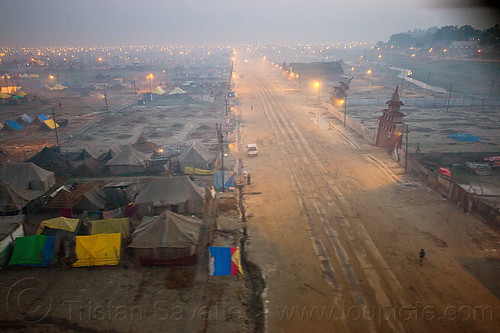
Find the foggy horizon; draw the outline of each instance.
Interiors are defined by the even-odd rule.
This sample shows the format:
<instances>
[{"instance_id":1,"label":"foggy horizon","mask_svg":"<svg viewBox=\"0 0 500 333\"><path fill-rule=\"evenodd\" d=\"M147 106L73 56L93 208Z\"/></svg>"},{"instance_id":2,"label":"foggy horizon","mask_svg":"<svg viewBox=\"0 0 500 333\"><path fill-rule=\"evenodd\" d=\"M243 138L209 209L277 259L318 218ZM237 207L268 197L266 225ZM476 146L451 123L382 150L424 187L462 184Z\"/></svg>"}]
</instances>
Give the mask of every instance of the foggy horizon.
<instances>
[{"instance_id":1,"label":"foggy horizon","mask_svg":"<svg viewBox=\"0 0 500 333\"><path fill-rule=\"evenodd\" d=\"M260 0L250 3L221 0L211 3L200 1L177 2L153 0L143 3L128 0L100 2L93 0L83 2L58 0L41 2L32 0L19 2L2 0L0 16L1 46L16 47L80 46L99 47L104 46L194 44L206 45L215 44L245 44L357 42L368 42L387 41L391 35L410 30L449 25L471 25L478 29L485 29L495 24L495 18L488 9L456 9L430 7L429 2L418 0L405 3L393 0L383 1L370 1L354 0L346 3L318 0L290 4L282 0L271 2Z\"/></svg>"}]
</instances>

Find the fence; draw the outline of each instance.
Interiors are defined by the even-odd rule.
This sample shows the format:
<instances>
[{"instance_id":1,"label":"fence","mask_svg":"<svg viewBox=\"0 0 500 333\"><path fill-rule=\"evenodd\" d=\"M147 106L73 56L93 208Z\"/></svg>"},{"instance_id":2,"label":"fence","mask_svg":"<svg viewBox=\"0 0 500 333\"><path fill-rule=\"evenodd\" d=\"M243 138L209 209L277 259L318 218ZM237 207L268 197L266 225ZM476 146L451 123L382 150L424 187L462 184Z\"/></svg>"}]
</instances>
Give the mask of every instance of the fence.
<instances>
[{"instance_id":1,"label":"fence","mask_svg":"<svg viewBox=\"0 0 500 333\"><path fill-rule=\"evenodd\" d=\"M490 99L471 96L458 96L454 97L453 94L448 102L448 96L429 98L401 98L405 106L431 107L434 108L459 107L472 107L495 106L500 105L500 100L497 98ZM388 99L379 97L377 98L348 98L349 106L377 106L382 107Z\"/></svg>"},{"instance_id":2,"label":"fence","mask_svg":"<svg viewBox=\"0 0 500 333\"><path fill-rule=\"evenodd\" d=\"M500 233L500 210L492 203L488 202L487 197L479 195L469 191L458 184L443 177L436 172L431 171L420 163L415 154L408 154L408 172L415 176L446 198L458 206L463 208L464 213L472 212L483 218L485 224Z\"/></svg>"}]
</instances>

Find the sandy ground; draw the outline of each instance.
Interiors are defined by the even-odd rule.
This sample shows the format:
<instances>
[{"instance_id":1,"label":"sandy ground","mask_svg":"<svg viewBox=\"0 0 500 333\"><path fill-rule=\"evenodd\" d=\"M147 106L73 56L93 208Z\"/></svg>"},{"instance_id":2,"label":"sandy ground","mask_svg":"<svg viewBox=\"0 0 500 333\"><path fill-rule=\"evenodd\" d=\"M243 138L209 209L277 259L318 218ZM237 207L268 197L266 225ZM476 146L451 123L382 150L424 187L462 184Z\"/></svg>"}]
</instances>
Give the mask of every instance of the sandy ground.
<instances>
[{"instance_id":1,"label":"sandy ground","mask_svg":"<svg viewBox=\"0 0 500 333\"><path fill-rule=\"evenodd\" d=\"M243 120L243 143L257 142L260 156L243 161L252 176L253 184L245 188L244 198L247 209L249 240L249 259L261 267L266 284L263 296L266 312L266 327L269 332L342 332L379 331L492 332L500 326L500 304L497 281L500 264L500 237L473 216L465 214L426 186L404 175L404 170L380 149L371 146L350 130L344 130L340 123L335 124L335 131L322 130L308 119L321 110L311 107L313 99L290 92L276 75L274 70L262 61L246 63L239 61L235 72L245 76L237 81ZM428 253L421 267L418 261L418 253L422 247Z\"/></svg>"}]
</instances>

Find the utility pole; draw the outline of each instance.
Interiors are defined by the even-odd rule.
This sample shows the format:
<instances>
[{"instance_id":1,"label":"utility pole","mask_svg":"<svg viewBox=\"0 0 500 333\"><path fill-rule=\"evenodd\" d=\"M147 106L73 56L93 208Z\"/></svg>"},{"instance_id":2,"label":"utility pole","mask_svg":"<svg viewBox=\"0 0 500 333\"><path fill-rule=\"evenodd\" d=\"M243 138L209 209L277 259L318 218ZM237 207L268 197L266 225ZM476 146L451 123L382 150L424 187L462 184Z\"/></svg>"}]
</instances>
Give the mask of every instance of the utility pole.
<instances>
[{"instance_id":1,"label":"utility pole","mask_svg":"<svg viewBox=\"0 0 500 333\"><path fill-rule=\"evenodd\" d=\"M225 116L227 119L228 115L228 95L226 95L225 100Z\"/></svg>"},{"instance_id":2,"label":"utility pole","mask_svg":"<svg viewBox=\"0 0 500 333\"><path fill-rule=\"evenodd\" d=\"M347 110L347 97L346 95L344 102L344 119L343 123L345 129L346 126L346 122Z\"/></svg>"},{"instance_id":3,"label":"utility pole","mask_svg":"<svg viewBox=\"0 0 500 333\"><path fill-rule=\"evenodd\" d=\"M407 124L405 128L406 139L405 146L406 146L405 151L405 174L409 173L408 172L408 150L409 132L409 127Z\"/></svg>"},{"instance_id":4,"label":"utility pole","mask_svg":"<svg viewBox=\"0 0 500 333\"><path fill-rule=\"evenodd\" d=\"M430 81L431 73L432 72L429 72L428 77L425 88L426 90Z\"/></svg>"},{"instance_id":5,"label":"utility pole","mask_svg":"<svg viewBox=\"0 0 500 333\"><path fill-rule=\"evenodd\" d=\"M491 99L492 98L492 94L495 80L495 78L492 79L492 80L490 92L489 98Z\"/></svg>"},{"instance_id":6,"label":"utility pole","mask_svg":"<svg viewBox=\"0 0 500 333\"><path fill-rule=\"evenodd\" d=\"M400 98L402 97L404 82L404 80L406 69L405 67L403 70L402 76L402 80L400 94Z\"/></svg>"},{"instance_id":7,"label":"utility pole","mask_svg":"<svg viewBox=\"0 0 500 333\"><path fill-rule=\"evenodd\" d=\"M109 111L107 97L107 91L104 91L105 104L106 108L106 115L109 119Z\"/></svg>"},{"instance_id":8,"label":"utility pole","mask_svg":"<svg viewBox=\"0 0 500 333\"><path fill-rule=\"evenodd\" d=\"M57 147L59 153L60 151L60 146L58 136L57 128L58 126L56 121L55 108L51 108L52 110L52 115L54 124L54 128L56 140L56 143ZM60 102L59 104L59 108L61 106Z\"/></svg>"},{"instance_id":9,"label":"utility pole","mask_svg":"<svg viewBox=\"0 0 500 333\"><path fill-rule=\"evenodd\" d=\"M452 90L452 83L450 86L450 90L448 98L447 108L446 111L450 110L449 109L450 102L451 98Z\"/></svg>"},{"instance_id":10,"label":"utility pole","mask_svg":"<svg viewBox=\"0 0 500 333\"><path fill-rule=\"evenodd\" d=\"M136 85L136 81L134 78L133 84L134 88L135 104L139 103L138 102L137 95Z\"/></svg>"},{"instance_id":11,"label":"utility pole","mask_svg":"<svg viewBox=\"0 0 500 333\"><path fill-rule=\"evenodd\" d=\"M219 125L216 125L217 130L217 134L220 148L221 158L221 169L222 185L222 189L223 193L225 189L224 164L224 137L222 129L222 124L217 124Z\"/></svg>"}]
</instances>

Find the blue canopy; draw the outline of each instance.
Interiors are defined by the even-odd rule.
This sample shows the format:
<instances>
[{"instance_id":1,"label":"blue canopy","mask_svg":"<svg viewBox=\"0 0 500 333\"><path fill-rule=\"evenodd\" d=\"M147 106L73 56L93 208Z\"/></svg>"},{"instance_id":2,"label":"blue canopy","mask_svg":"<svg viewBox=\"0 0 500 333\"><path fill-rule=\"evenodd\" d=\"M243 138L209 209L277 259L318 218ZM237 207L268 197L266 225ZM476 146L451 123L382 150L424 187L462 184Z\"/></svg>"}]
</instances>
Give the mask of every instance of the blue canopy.
<instances>
[{"instance_id":1,"label":"blue canopy","mask_svg":"<svg viewBox=\"0 0 500 333\"><path fill-rule=\"evenodd\" d=\"M24 129L24 127L16 122L17 121L11 120L9 121L6 122L6 123L9 128L15 130L20 130Z\"/></svg>"},{"instance_id":2,"label":"blue canopy","mask_svg":"<svg viewBox=\"0 0 500 333\"><path fill-rule=\"evenodd\" d=\"M448 135L447 138L451 138L456 140L460 142L462 141L477 142L481 142L479 141L483 138L482 137L474 136L470 134L461 133L457 133L457 134Z\"/></svg>"},{"instance_id":3,"label":"blue canopy","mask_svg":"<svg viewBox=\"0 0 500 333\"><path fill-rule=\"evenodd\" d=\"M49 120L49 119L46 115L42 113L43 114L41 114L37 116L39 120L43 122L44 121Z\"/></svg>"}]
</instances>

